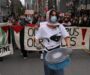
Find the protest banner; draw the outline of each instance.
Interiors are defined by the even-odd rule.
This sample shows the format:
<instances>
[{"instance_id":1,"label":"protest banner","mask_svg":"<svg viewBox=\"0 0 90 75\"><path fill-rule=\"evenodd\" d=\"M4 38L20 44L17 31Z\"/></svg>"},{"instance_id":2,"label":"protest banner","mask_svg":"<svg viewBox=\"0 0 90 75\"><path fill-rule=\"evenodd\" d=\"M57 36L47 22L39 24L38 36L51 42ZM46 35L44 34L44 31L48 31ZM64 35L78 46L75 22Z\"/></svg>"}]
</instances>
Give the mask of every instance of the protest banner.
<instances>
[{"instance_id":1,"label":"protest banner","mask_svg":"<svg viewBox=\"0 0 90 75\"><path fill-rule=\"evenodd\" d=\"M12 44L9 44L8 41L8 34L7 30L8 30L7 26L3 26L1 27L0 28L0 57L1 57L13 54L13 49Z\"/></svg>"},{"instance_id":2,"label":"protest banner","mask_svg":"<svg viewBox=\"0 0 90 75\"><path fill-rule=\"evenodd\" d=\"M90 38L90 34L89 31L90 33L90 28L87 28L83 27L85 28L81 27L68 27L66 28L70 35L71 45L72 48L75 49L88 49L89 51L90 47L89 49L90 44L90 40L89 42ZM25 50L32 50L37 51L36 46L35 48L35 43L33 38L35 34L35 29L34 29L30 27L25 27L24 34L24 42ZM62 46L60 47L66 47L65 41L63 39L60 45ZM19 35L18 36L19 38Z\"/></svg>"},{"instance_id":3,"label":"protest banner","mask_svg":"<svg viewBox=\"0 0 90 75\"><path fill-rule=\"evenodd\" d=\"M0 57L1 57L13 54L13 49L12 44L8 44L6 45L5 45L1 47L0 48Z\"/></svg>"},{"instance_id":4,"label":"protest banner","mask_svg":"<svg viewBox=\"0 0 90 75\"><path fill-rule=\"evenodd\" d=\"M72 48L75 49L84 49L90 51L90 27L66 27L66 28L70 35L71 45ZM20 37L24 37L24 40L22 40L24 45L25 50L32 51L30 50L34 51L38 51L36 48L34 39L33 38L35 34L36 30L32 27L28 26L21 26L17 25L19 26L14 26L10 27L12 28L13 31L14 29L14 34L16 45L19 47L17 48L21 48L20 41ZM61 43L60 42L61 47L66 47L65 41L63 39ZM24 35L22 36L20 36L20 34L22 30L23 28L24 30ZM0 40L1 42L4 38L5 39L4 37L2 40L2 37L5 36L5 34L3 34L3 36L1 34L0 36ZM2 29L6 29L8 28L4 28ZM8 35L6 35L6 37L7 38Z\"/></svg>"}]
</instances>

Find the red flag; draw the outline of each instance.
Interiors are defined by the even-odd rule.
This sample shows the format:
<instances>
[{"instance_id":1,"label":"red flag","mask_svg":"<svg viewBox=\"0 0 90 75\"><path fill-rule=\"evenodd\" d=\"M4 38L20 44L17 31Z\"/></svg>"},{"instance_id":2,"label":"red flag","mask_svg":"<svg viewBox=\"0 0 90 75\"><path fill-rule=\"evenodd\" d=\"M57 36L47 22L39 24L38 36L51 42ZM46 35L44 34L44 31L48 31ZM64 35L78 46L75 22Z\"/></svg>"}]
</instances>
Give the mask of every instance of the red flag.
<instances>
[{"instance_id":1,"label":"red flag","mask_svg":"<svg viewBox=\"0 0 90 75\"><path fill-rule=\"evenodd\" d=\"M11 27L7 26L2 26L1 28L4 32L8 32L6 31Z\"/></svg>"},{"instance_id":2,"label":"red flag","mask_svg":"<svg viewBox=\"0 0 90 75\"><path fill-rule=\"evenodd\" d=\"M17 25L15 26L11 26L12 29L17 33L21 31L24 27L24 26Z\"/></svg>"}]
</instances>

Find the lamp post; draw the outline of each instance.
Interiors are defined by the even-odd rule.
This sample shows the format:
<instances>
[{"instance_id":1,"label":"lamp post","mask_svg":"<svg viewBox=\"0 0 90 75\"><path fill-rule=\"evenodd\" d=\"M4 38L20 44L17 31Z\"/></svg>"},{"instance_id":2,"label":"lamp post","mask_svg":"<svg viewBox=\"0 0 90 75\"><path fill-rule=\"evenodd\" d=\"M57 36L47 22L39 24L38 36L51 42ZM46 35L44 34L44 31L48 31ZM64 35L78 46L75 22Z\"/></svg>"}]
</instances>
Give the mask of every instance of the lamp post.
<instances>
[{"instance_id":1,"label":"lamp post","mask_svg":"<svg viewBox=\"0 0 90 75\"><path fill-rule=\"evenodd\" d=\"M85 10L87 10L87 0L85 0Z\"/></svg>"}]
</instances>

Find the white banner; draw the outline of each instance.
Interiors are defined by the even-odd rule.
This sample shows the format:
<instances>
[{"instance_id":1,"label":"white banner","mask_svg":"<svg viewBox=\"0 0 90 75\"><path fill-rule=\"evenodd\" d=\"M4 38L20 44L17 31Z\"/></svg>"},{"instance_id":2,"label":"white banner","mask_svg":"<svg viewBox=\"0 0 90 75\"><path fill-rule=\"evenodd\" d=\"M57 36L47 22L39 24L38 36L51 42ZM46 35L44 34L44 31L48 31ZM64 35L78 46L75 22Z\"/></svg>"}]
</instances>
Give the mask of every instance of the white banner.
<instances>
[{"instance_id":1,"label":"white banner","mask_svg":"<svg viewBox=\"0 0 90 75\"><path fill-rule=\"evenodd\" d=\"M90 33L90 28L80 27L69 27L67 28L66 28L70 35L71 45L72 48L77 49L88 49L89 51L89 44L90 46L89 42L90 44L89 37L90 39L90 35L89 31ZM65 44L65 42L62 42L61 46L63 47L67 46Z\"/></svg>"},{"instance_id":2,"label":"white banner","mask_svg":"<svg viewBox=\"0 0 90 75\"><path fill-rule=\"evenodd\" d=\"M9 45L5 45L1 47L0 48L0 57L1 57L13 54L13 51L12 44L7 44Z\"/></svg>"},{"instance_id":3,"label":"white banner","mask_svg":"<svg viewBox=\"0 0 90 75\"><path fill-rule=\"evenodd\" d=\"M90 28L80 27L69 27L67 28L66 28L70 35L71 45L72 48L75 49L88 49L89 51L90 46L89 48L90 44ZM34 29L29 27L25 27L24 38L24 42L25 50L38 50L35 48L35 44L33 39L35 31ZM66 47L65 41L63 40L61 44L61 47Z\"/></svg>"},{"instance_id":4,"label":"white banner","mask_svg":"<svg viewBox=\"0 0 90 75\"><path fill-rule=\"evenodd\" d=\"M75 49L85 49L90 50L90 28L84 27L68 27L66 28L70 35L71 45L72 48ZM21 41L24 41L24 46L25 50L30 50L37 51L36 46L35 48L35 43L33 38L35 34L36 30L30 27L26 26L25 27L24 32L24 36L20 36L20 32L18 33L14 32L15 38L16 43L19 48L20 48L20 37L24 37L24 40ZM61 47L66 47L65 41L63 39L61 45L60 43Z\"/></svg>"},{"instance_id":5,"label":"white banner","mask_svg":"<svg viewBox=\"0 0 90 75\"><path fill-rule=\"evenodd\" d=\"M32 51L36 50L35 51L37 50L35 46L34 37L35 33L35 29L32 28L27 26L26 28L25 26L24 39L24 44L25 50L34 50Z\"/></svg>"}]
</instances>

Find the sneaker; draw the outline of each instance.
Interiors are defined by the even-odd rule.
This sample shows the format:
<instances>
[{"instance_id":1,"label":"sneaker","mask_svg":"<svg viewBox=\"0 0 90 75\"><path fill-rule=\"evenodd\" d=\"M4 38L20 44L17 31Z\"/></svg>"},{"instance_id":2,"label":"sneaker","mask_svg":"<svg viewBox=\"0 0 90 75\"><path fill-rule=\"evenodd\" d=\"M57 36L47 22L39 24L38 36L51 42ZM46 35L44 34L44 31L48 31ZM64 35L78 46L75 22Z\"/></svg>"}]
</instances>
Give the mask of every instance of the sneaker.
<instances>
[{"instance_id":1,"label":"sneaker","mask_svg":"<svg viewBox=\"0 0 90 75\"><path fill-rule=\"evenodd\" d=\"M43 57L43 53L41 53L40 58L42 61Z\"/></svg>"},{"instance_id":2,"label":"sneaker","mask_svg":"<svg viewBox=\"0 0 90 75\"><path fill-rule=\"evenodd\" d=\"M29 57L23 57L23 59L27 59Z\"/></svg>"}]
</instances>

